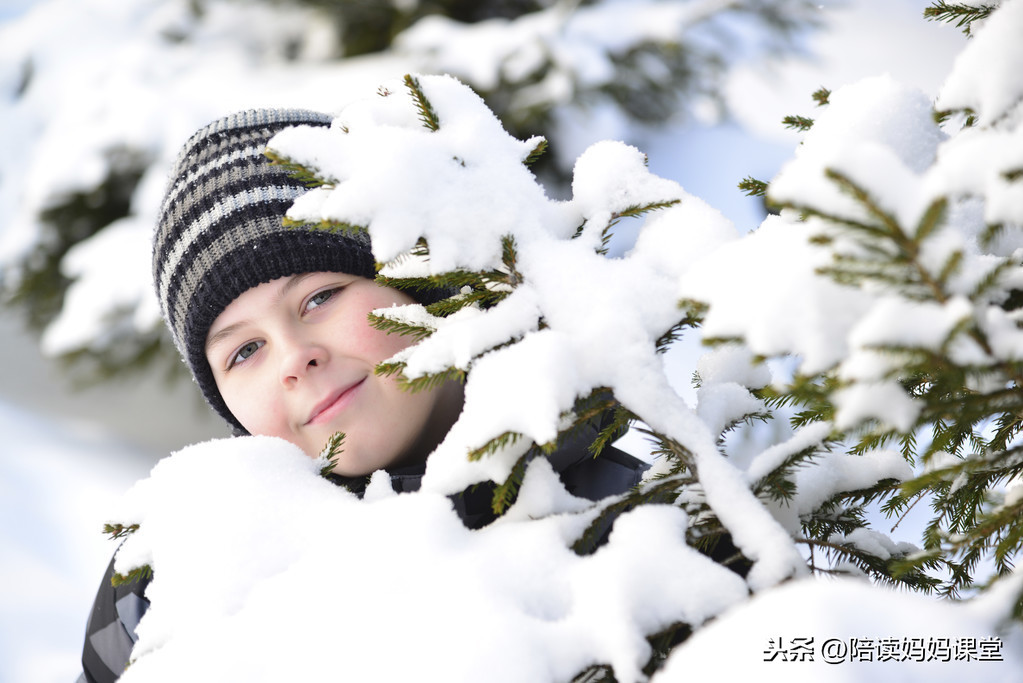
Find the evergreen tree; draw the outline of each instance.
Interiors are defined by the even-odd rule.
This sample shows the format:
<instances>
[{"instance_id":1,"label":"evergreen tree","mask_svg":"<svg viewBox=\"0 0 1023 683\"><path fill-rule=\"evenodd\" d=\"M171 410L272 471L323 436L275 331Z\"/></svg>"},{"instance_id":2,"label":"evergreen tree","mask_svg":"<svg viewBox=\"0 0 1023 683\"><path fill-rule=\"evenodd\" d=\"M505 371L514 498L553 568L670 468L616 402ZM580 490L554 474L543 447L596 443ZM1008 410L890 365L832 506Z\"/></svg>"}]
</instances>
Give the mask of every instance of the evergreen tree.
<instances>
[{"instance_id":1,"label":"evergreen tree","mask_svg":"<svg viewBox=\"0 0 1023 683\"><path fill-rule=\"evenodd\" d=\"M989 589L1012 572L1023 540L1020 441L1020 291L1023 273L1015 248L1022 212L1016 203L1002 201L1020 180L1019 158L991 159L982 152L994 141L1017 134L1022 96L991 98L991 82L961 90L956 84L976 82L969 59L961 60L938 101L946 110L919 112L921 97L882 78L832 93L823 88L812 96L824 112L834 109L826 145L808 139L804 156L771 183L748 179L741 186L765 197L781 212L777 222L808 236L807 248L830 257L812 276L832 283L824 309L835 313L849 296L855 312L845 329L846 338L819 368L799 359L806 349L792 346L797 369L790 381L767 381L753 371L769 356L742 334L706 337L719 352L747 359L730 363L734 377L699 376L700 390L726 391L729 399L720 417L705 413L702 428L715 427L716 446L708 451L696 425L666 422L657 407L636 400L627 384L587 386L558 417L558 437L545 441L525 432L501 431L470 448L469 460L514 456L494 494L494 511L506 510L528 464L597 416L605 416L595 451L634 425L649 435L658 463L653 476L629 497L604 510L600 520L634 506L667 502L682 506L691 522L686 540L763 588L804 572L865 575L880 583L961 599ZM460 294L430 307L424 319L386 313L375 319L380 328L442 345L449 322L470 310L480 317L495 316L541 275L532 255L526 270L518 234L500 235L500 264L477 270L465 266L408 272L395 251L385 256L381 281L396 287L443 287ZM475 370L557 326L540 305L533 327L475 350L471 357L427 372L409 367L416 353L378 370L403 377L410 391L454 376L471 381ZM641 201L625 190L598 225L587 217L573 233L564 233L566 259L548 267L573 269L566 256L591 250L599 257L617 222L630 216L673 211L693 200L669 192ZM739 471L744 475L753 504L746 514L795 518L790 540L805 549L806 564L793 562L783 548L744 537L721 480ZM756 423L783 421L790 412L792 434L754 454L745 466L732 462L730 434ZM716 300L684 299L678 317L662 325L649 340L654 353L715 316ZM896 524L919 503L932 511L920 545L897 543L869 521L868 508L878 505ZM346 222L339 203L319 214L330 201L318 198L309 210L297 206L295 221L320 220L327 229L371 229ZM407 76L405 86L427 131L444 130L445 123L417 78ZM679 623L667 632L647 635L660 648L649 664L651 671L695 626ZM985 180L947 180L947 163L980 164ZM818 157L817 150L836 140L866 149L862 157ZM411 250L429 263L436 254L428 217ZM977 31L978 14L966 25L989 50L1012 31ZM819 121L793 115L784 123L817 135ZM1019 4L993 19L1018 28L1023 17ZM343 185L323 176L319 193L343 192ZM1023 619L1023 594L1018 594L1006 617ZM531 161L544 145L533 139L522 158ZM589 533L573 546L582 554L594 547ZM846 120L862 112L869 125L865 132ZM611 672L599 666L580 675L586 681ZM284 153L276 160L303 169L301 161ZM888 112L887 130L877 130L877 112ZM811 338L822 331L802 321ZM443 251L442 263L459 262ZM812 484L818 473L829 485Z\"/></svg>"},{"instance_id":2,"label":"evergreen tree","mask_svg":"<svg viewBox=\"0 0 1023 683\"><path fill-rule=\"evenodd\" d=\"M545 148L543 139L518 140L504 132L463 86L442 78L408 76L327 129L288 130L270 142L270 156L316 186L294 205L288 220L372 235L382 283L401 288L446 288L452 295L436 304L389 309L374 316L377 327L419 341L376 371L398 376L412 392L455 377L467 383L463 415L431 459L422 490L450 494L485 480L494 482L493 509L503 514L515 500L528 467L587 423L600 425L593 455L631 426L647 434L657 459L649 477L627 497L595 503L590 528L565 542L581 555L591 553L606 520L651 505L674 505L686 512L685 542L715 559L702 578L741 575L752 592L765 592L790 579L810 575L853 575L958 601L1007 584L1014 594L1001 615L1019 625L1023 601L1014 564L1021 542L1020 378L1023 342L1019 319L1023 269L1018 259L1023 207L1015 200L1023 159L989 151L1018 136L1023 93L1001 69L978 75L975 55L999 54L1023 25L1023 4L1015 1L969 27L975 36L936 103L883 77L814 95L820 114L789 120L807 133L796 159L769 183L748 178L742 186L767 198L780 212L748 237L727 237L723 219L681 188L646 171L639 151L610 142L593 146L575 165L572 200L563 204L546 198L528 167ZM712 349L698 363L696 409L685 407L650 360L699 326ZM896 521L921 504L932 508L920 545L897 542L870 521L868 507L878 506ZM682 621L647 636L653 651L644 673L654 673L701 624ZM470 190L458 195L461 215L492 211L494 221L451 226L451 193L496 176L503 192L480 198ZM621 220L645 218L634 248L621 258L608 257L606 242ZM576 681L615 680L613 664L602 663L579 673ZM770 287L789 278L798 301L781 301ZM517 398L509 407L476 390L484 385ZM750 254L768 277L749 279ZM329 162L337 157L359 173L338 173ZM758 315L766 297L781 315ZM767 369L768 360L792 369L791 375ZM745 283L729 292L718 286L731 280ZM108 529L118 537L133 530L124 525ZM418 174L425 154L433 174ZM763 430L788 420L790 430ZM763 261L765 248L784 258ZM325 446L325 462L339 445Z\"/></svg>"},{"instance_id":3,"label":"evergreen tree","mask_svg":"<svg viewBox=\"0 0 1023 683\"><path fill-rule=\"evenodd\" d=\"M1011 82L975 69L988 66L970 58L1007 40L1023 16L1018 3L989 19L1001 3L978 6L937 2L924 13L927 18L952 21L984 45L971 43L939 98L931 133L929 121L920 120L921 138L940 132L942 152L917 171L912 183L893 189L872 181L870 174L884 175L879 165L869 170L823 164L819 169L828 184L849 201L826 201L818 194L749 179L740 186L753 194L763 194L777 209L814 228L814 240L832 259L818 271L842 287L868 294L870 312L892 307L886 329L876 332L824 371L796 375L790 385L759 390L768 406L797 406L793 425L826 424L839 427L828 436L833 445L856 457L893 444L915 469L914 477L900 483L882 482L857 494L861 501L876 500L896 524L916 506L931 508L920 550L883 559L849 542L829 540L829 531L845 534L862 525L862 509L835 499L831 519L807 520L808 543L859 566L881 580L898 582L949 597L966 597L988 589L1013 572L1023 539L1020 488L1020 342L1020 265L1016 244L1023 216L1018 202L1006 202L1007 193L1018 192L1021 158L994 158L982 150L1019 135L1020 88ZM838 420L855 392L862 401L886 404L885 394L894 389L909 418L876 411ZM942 182L951 165L983 180ZM812 132L814 119L789 116L785 123ZM1010 611L1016 620L1023 618L1023 594L1017 594ZM935 334L913 334L904 323L931 325ZM866 371L851 369L852 361L869 358L876 366ZM824 88L813 96L819 106L829 108L830 93ZM906 211L906 204L927 199L915 212Z\"/></svg>"}]
</instances>

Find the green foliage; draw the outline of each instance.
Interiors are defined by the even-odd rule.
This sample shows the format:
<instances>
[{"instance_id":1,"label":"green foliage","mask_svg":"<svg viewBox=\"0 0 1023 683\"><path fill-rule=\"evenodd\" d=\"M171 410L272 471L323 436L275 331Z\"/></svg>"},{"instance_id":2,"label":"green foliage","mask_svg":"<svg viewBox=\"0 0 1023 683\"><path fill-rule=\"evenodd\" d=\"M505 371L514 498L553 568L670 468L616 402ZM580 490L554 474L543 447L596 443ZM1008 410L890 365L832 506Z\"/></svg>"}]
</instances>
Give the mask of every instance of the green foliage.
<instances>
[{"instance_id":1,"label":"green foliage","mask_svg":"<svg viewBox=\"0 0 1023 683\"><path fill-rule=\"evenodd\" d=\"M41 238L7 278L0 278L0 304L22 313L29 331L40 333L57 317L64 305L66 291L72 281L61 271L61 261L75 245L93 236L108 225L130 214L133 194L149 161L146 156L127 149L118 148L107 153L108 174L102 183L93 190L72 192L53 202L39 217ZM167 335L162 329L139 334L133 321L134 309L114 312L105 323L108 334L92 346L64 354L60 359L62 369L69 374L76 386L85 386L160 367L165 377L172 380L187 376Z\"/></svg>"},{"instance_id":2,"label":"green foliage","mask_svg":"<svg viewBox=\"0 0 1023 683\"><path fill-rule=\"evenodd\" d=\"M537 448L533 446L517 460L506 480L496 486L492 497L491 506L493 512L497 515L503 514L516 499L526 472L527 464L537 455Z\"/></svg>"},{"instance_id":3,"label":"green foliage","mask_svg":"<svg viewBox=\"0 0 1023 683\"><path fill-rule=\"evenodd\" d=\"M128 536L138 530L139 526L138 524L133 524L126 526L119 523L104 523L103 533L107 534L113 539L120 539Z\"/></svg>"},{"instance_id":4,"label":"green foliage","mask_svg":"<svg viewBox=\"0 0 1023 683\"><path fill-rule=\"evenodd\" d=\"M264 154L272 165L280 166L290 175L301 182L309 188L325 186L331 186L336 184L335 180L324 178L318 170L308 168L289 159L284 157L272 150L264 150Z\"/></svg>"},{"instance_id":5,"label":"green foliage","mask_svg":"<svg viewBox=\"0 0 1023 683\"><path fill-rule=\"evenodd\" d=\"M428 391L436 388L450 381L465 382L465 371L457 368L449 368L437 373L428 374L412 379L407 378L403 373L405 369L405 364L400 362L385 362L378 365L375 369L375 373L380 376L394 376L403 389L411 392Z\"/></svg>"},{"instance_id":6,"label":"green foliage","mask_svg":"<svg viewBox=\"0 0 1023 683\"><path fill-rule=\"evenodd\" d=\"M370 326L376 329L391 334L397 334L401 336L410 336L415 343L433 334L434 329L429 327L401 322L389 317L372 314L369 317Z\"/></svg>"},{"instance_id":7,"label":"green foliage","mask_svg":"<svg viewBox=\"0 0 1023 683\"><path fill-rule=\"evenodd\" d=\"M903 434L869 419L833 437L854 456L897 442L904 458L923 467L914 478L901 484L887 480L865 491L849 492L829 502L803 523L807 546L824 551L831 562L848 561L878 580L958 598L976 587L983 562L991 561L997 576L1011 571L1023 545L1023 526L1020 522L1021 501L1005 492L1005 485L1023 474L1023 446L1017 440L1023 428L1023 362L995 354L977 315L966 317L953 326L938 348L891 344L872 348L891 359L888 377L896 380L921 409L912 428ZM822 220L827 227L816 242L833 253L832 264L818 270L844 286L886 291L907 301L941 305L962 294L952 287L965 257L953 249L939 265L925 258L929 243L948 223L948 200L940 197L929 205L915 225L904 225L874 199L867 190L842 173L830 169L826 176L862 208L865 218L853 219L806 205L786 203L785 207ZM879 558L851 543L833 541L863 526L863 504L878 501L886 514L899 518L923 500L932 508L920 551ZM828 371L812 378L796 376L784 390L766 389L762 395L770 406L796 406L792 421L797 427L833 418L835 393L849 384ZM982 310L992 302L1013 300L1003 283L1005 271L1015 266L1011 258L993 259L990 269L969 294L974 310ZM956 350L967 343L980 350L985 361L966 361ZM767 489L775 496L786 494L784 466L770 478L782 478Z\"/></svg>"},{"instance_id":8,"label":"green foliage","mask_svg":"<svg viewBox=\"0 0 1023 683\"><path fill-rule=\"evenodd\" d=\"M415 103L420 115L420 119L423 123L424 127L432 131L439 130L440 124L436 113L432 106L421 89L418 79L407 73L404 78L404 82L406 86L412 94Z\"/></svg>"},{"instance_id":9,"label":"green foliage","mask_svg":"<svg viewBox=\"0 0 1023 683\"><path fill-rule=\"evenodd\" d=\"M127 574L114 574L111 579L111 584L115 587L126 584L131 583L144 581L152 577L152 568L148 565L143 565L133 569Z\"/></svg>"},{"instance_id":10,"label":"green foliage","mask_svg":"<svg viewBox=\"0 0 1023 683\"><path fill-rule=\"evenodd\" d=\"M788 128L804 132L810 129L813 125L814 121L810 118L798 115L790 115L783 118L782 123Z\"/></svg>"},{"instance_id":11,"label":"green foliage","mask_svg":"<svg viewBox=\"0 0 1023 683\"><path fill-rule=\"evenodd\" d=\"M767 188L768 186L766 182L748 176L738 183L738 188L746 194L746 196L757 196L762 197L766 195Z\"/></svg>"},{"instance_id":12,"label":"green foliage","mask_svg":"<svg viewBox=\"0 0 1023 683\"><path fill-rule=\"evenodd\" d=\"M951 2L941 0L924 9L923 16L929 20L944 21L949 23L955 22L957 27L962 29L967 36L971 35L971 31L973 22L987 18L997 7L998 3L976 5Z\"/></svg>"},{"instance_id":13,"label":"green foliage","mask_svg":"<svg viewBox=\"0 0 1023 683\"><path fill-rule=\"evenodd\" d=\"M108 154L109 172L104 181L93 190L72 192L53 202L40 216L41 239L21 263L14 281L0 280L4 288L0 293L4 302L23 310L30 329L40 331L55 318L63 306L64 294L70 282L60 270L60 262L74 245L91 237L107 225L129 214L132 194L137 186L148 160L143 156L121 148Z\"/></svg>"},{"instance_id":14,"label":"green foliage","mask_svg":"<svg viewBox=\"0 0 1023 683\"><path fill-rule=\"evenodd\" d=\"M540 138L537 144L526 158L524 162L527 166L531 166L537 162L547 150L549 145L548 141L544 138Z\"/></svg>"},{"instance_id":15,"label":"green foliage","mask_svg":"<svg viewBox=\"0 0 1023 683\"><path fill-rule=\"evenodd\" d=\"M114 573L111 579L112 585L116 587L124 584L149 579L152 575L152 568L148 565L142 565L133 569L127 574ZM111 537L111 539L122 539L136 532L139 528L139 524L124 525L119 523L105 523L103 532Z\"/></svg>"},{"instance_id":16,"label":"green foliage","mask_svg":"<svg viewBox=\"0 0 1023 683\"><path fill-rule=\"evenodd\" d=\"M330 476L339 462L340 456L343 451L343 446L345 435L343 432L336 432L331 435L318 456L318 460L321 464L320 475L324 477Z\"/></svg>"}]
</instances>

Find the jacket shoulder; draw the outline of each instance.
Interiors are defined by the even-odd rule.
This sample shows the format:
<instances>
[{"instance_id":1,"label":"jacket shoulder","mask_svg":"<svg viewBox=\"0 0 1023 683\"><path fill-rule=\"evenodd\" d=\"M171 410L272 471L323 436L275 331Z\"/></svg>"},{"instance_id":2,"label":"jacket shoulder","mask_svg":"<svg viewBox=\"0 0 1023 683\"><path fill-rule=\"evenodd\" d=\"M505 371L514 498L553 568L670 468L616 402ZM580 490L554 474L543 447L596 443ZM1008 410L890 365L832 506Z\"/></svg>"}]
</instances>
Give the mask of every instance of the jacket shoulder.
<instances>
[{"instance_id":1,"label":"jacket shoulder","mask_svg":"<svg viewBox=\"0 0 1023 683\"><path fill-rule=\"evenodd\" d=\"M149 601L143 596L150 579L141 579L124 583L115 587L112 582L114 571L112 558L102 579L88 620L82 654L83 676L78 680L90 683L113 683L123 673L129 662L131 651L137 639L136 628L142 616L149 607Z\"/></svg>"}]
</instances>

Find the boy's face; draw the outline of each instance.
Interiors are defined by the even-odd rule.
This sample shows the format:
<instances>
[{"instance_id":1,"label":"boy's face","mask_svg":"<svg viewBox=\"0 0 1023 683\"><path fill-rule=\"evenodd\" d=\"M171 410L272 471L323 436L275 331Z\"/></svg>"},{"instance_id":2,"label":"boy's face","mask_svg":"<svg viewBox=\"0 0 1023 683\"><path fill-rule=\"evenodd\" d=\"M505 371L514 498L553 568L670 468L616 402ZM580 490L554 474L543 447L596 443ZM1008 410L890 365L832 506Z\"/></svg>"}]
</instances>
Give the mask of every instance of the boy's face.
<instances>
[{"instance_id":1,"label":"boy's face","mask_svg":"<svg viewBox=\"0 0 1023 683\"><path fill-rule=\"evenodd\" d=\"M374 366L411 344L411 338L388 334L370 327L366 316L371 310L415 302L407 295L352 274L317 272L283 278L259 285L238 296L215 320L206 339L206 355L223 398L234 416L251 434L277 436L294 443L311 456L317 456L333 433L342 431L346 436L336 473L354 477L394 465L422 461L442 439L461 410L461 385L450 382L430 391L410 392L401 389L393 377L376 376Z\"/></svg>"}]
</instances>

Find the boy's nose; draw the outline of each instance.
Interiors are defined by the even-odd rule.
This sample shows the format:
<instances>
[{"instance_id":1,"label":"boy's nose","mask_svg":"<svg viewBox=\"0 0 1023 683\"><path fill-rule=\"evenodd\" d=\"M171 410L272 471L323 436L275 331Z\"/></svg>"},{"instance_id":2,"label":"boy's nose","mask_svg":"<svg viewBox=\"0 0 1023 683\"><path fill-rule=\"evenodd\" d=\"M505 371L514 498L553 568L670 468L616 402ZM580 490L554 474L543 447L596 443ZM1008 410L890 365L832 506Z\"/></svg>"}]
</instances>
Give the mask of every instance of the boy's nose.
<instances>
[{"instance_id":1,"label":"boy's nose","mask_svg":"<svg viewBox=\"0 0 1023 683\"><path fill-rule=\"evenodd\" d=\"M298 340L289 340L283 344L283 358L281 364L280 381L286 386L291 386L304 377L312 368L322 366L327 359L326 350L320 345L306 341Z\"/></svg>"}]
</instances>

